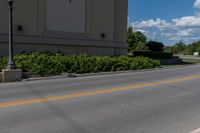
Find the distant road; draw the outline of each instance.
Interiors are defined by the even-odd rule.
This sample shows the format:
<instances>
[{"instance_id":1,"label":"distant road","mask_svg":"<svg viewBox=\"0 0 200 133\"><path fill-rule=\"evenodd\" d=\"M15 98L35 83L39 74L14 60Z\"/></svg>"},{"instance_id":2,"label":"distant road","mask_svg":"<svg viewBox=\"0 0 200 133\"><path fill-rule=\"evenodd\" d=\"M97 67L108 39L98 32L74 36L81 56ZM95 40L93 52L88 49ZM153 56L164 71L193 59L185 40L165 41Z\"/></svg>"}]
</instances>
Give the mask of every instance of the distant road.
<instances>
[{"instance_id":1,"label":"distant road","mask_svg":"<svg viewBox=\"0 0 200 133\"><path fill-rule=\"evenodd\" d=\"M188 55L182 56L182 55L178 57L183 58L195 59L199 59L200 61L200 56L196 56Z\"/></svg>"},{"instance_id":2,"label":"distant road","mask_svg":"<svg viewBox=\"0 0 200 133\"><path fill-rule=\"evenodd\" d=\"M195 65L195 66L140 72L133 72L95 76L49 80L44 80L4 84L0 84L0 133L191 133L196 130L197 132L200 127L200 65Z\"/></svg>"}]
</instances>

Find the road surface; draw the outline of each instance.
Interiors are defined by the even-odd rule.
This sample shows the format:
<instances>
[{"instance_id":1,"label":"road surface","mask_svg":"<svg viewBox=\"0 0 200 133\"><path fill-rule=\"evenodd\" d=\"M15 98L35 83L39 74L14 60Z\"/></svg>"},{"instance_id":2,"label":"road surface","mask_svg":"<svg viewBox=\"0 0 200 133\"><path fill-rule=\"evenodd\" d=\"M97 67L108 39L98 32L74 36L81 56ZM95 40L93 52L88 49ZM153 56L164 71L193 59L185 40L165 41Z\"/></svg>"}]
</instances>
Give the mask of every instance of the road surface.
<instances>
[{"instance_id":1,"label":"road surface","mask_svg":"<svg viewBox=\"0 0 200 133\"><path fill-rule=\"evenodd\" d=\"M60 79L42 80L16 83L0 84L0 133L195 133L199 131L200 125L200 65L198 65L185 67L141 72L133 72L114 74L84 77Z\"/></svg>"}]
</instances>

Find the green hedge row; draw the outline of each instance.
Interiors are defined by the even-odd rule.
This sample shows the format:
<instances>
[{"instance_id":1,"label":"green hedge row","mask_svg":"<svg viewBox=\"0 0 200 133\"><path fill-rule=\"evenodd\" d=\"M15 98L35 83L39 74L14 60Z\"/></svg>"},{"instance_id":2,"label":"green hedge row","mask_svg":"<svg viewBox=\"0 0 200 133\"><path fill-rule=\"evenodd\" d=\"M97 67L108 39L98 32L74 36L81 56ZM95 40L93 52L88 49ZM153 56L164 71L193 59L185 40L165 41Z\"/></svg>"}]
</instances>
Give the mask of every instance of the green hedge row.
<instances>
[{"instance_id":1,"label":"green hedge row","mask_svg":"<svg viewBox=\"0 0 200 133\"><path fill-rule=\"evenodd\" d=\"M61 54L57 54L43 53L35 52L33 53L16 55L15 58L16 66L24 71L30 72L34 74L44 75L47 74L51 75L59 74L64 72L71 73L88 73L116 71L128 70L132 70L145 69L158 67L160 66L160 62L156 60L154 60L144 57L134 57L122 56L116 57L102 56L104 57L96 56L89 56L85 55L75 56L69 56ZM6 68L5 67L7 63L7 59L6 57L2 57L1 59L0 57L0 69Z\"/></svg>"},{"instance_id":2,"label":"green hedge row","mask_svg":"<svg viewBox=\"0 0 200 133\"><path fill-rule=\"evenodd\" d=\"M150 58L159 59L171 59L173 57L173 53L162 52L158 52L146 51L134 51L133 54L133 56L142 56Z\"/></svg>"}]
</instances>

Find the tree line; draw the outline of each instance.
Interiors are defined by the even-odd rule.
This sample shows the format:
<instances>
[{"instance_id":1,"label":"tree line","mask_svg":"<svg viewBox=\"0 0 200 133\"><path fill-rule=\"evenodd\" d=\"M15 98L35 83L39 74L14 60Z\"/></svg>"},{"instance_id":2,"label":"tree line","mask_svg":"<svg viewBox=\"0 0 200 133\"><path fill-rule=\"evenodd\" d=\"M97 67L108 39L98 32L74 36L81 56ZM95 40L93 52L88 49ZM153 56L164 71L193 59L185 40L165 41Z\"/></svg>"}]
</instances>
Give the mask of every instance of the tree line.
<instances>
[{"instance_id":1,"label":"tree line","mask_svg":"<svg viewBox=\"0 0 200 133\"><path fill-rule=\"evenodd\" d=\"M194 52L196 52L200 53L200 41L192 42L192 43L187 45L185 44L181 41L179 41L179 42L173 45L174 46L169 46L165 47L165 52L170 52L174 54L178 54L189 55L193 55Z\"/></svg>"},{"instance_id":2,"label":"tree line","mask_svg":"<svg viewBox=\"0 0 200 133\"><path fill-rule=\"evenodd\" d=\"M171 46L163 46L165 45L161 42L153 41L148 41L147 43L147 38L142 32L138 31L134 31L132 27L129 27L128 30L127 35L127 39L128 45L129 43L128 50L129 52L140 51L150 51L169 52L175 54L193 55L194 52L199 52L200 54L200 41L192 42L192 43L187 45L181 41L180 41L175 44Z\"/></svg>"},{"instance_id":3,"label":"tree line","mask_svg":"<svg viewBox=\"0 0 200 133\"><path fill-rule=\"evenodd\" d=\"M163 52L164 50L164 44L162 42L152 41L148 41L147 43L147 38L142 32L138 31L134 32L132 27L129 27L128 30L127 35L127 39L128 45L129 43L128 50L129 52L140 51L154 51Z\"/></svg>"}]
</instances>

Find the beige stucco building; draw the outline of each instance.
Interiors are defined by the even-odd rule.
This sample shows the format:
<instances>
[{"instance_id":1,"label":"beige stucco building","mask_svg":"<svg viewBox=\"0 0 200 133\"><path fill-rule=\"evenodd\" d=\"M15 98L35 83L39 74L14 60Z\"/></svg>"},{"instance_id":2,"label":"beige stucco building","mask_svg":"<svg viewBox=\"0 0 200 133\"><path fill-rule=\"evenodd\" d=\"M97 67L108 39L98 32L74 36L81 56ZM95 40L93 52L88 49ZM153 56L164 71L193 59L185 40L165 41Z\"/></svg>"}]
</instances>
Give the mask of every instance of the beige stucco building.
<instances>
[{"instance_id":1,"label":"beige stucco building","mask_svg":"<svg viewBox=\"0 0 200 133\"><path fill-rule=\"evenodd\" d=\"M15 52L18 53L22 51L52 51L56 52L58 51L62 51L69 54L77 54L86 53L92 55L121 55L127 53L126 32L127 28L127 10L128 0L15 0L14 7L14 42ZM0 55L8 55L8 13L7 0L0 0Z\"/></svg>"}]
</instances>

